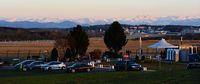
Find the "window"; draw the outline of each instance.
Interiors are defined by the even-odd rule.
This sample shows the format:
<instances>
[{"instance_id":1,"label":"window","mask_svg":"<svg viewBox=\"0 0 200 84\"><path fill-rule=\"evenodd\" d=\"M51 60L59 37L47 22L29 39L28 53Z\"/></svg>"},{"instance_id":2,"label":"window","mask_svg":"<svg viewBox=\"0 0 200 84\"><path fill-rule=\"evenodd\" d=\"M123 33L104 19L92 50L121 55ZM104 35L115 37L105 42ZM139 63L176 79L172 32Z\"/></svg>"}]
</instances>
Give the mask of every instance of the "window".
<instances>
[{"instance_id":1,"label":"window","mask_svg":"<svg viewBox=\"0 0 200 84\"><path fill-rule=\"evenodd\" d=\"M197 54L195 53L197 53L196 50L198 49L194 47L193 49L193 53Z\"/></svg>"},{"instance_id":2,"label":"window","mask_svg":"<svg viewBox=\"0 0 200 84\"><path fill-rule=\"evenodd\" d=\"M189 54L192 54L192 50L190 46L189 50Z\"/></svg>"}]
</instances>

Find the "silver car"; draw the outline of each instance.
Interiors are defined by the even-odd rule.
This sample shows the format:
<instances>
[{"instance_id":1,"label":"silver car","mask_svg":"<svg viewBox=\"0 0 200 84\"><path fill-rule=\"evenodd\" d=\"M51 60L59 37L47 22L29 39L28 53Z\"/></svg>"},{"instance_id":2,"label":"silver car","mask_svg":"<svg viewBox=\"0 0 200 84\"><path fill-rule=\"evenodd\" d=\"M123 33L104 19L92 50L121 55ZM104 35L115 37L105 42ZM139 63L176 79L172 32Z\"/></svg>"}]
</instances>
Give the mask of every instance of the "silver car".
<instances>
[{"instance_id":1,"label":"silver car","mask_svg":"<svg viewBox=\"0 0 200 84\"><path fill-rule=\"evenodd\" d=\"M41 67L43 70L49 70L47 71L56 70L62 70L66 69L66 65L62 62L54 61L52 61L45 64L42 64Z\"/></svg>"}]
</instances>

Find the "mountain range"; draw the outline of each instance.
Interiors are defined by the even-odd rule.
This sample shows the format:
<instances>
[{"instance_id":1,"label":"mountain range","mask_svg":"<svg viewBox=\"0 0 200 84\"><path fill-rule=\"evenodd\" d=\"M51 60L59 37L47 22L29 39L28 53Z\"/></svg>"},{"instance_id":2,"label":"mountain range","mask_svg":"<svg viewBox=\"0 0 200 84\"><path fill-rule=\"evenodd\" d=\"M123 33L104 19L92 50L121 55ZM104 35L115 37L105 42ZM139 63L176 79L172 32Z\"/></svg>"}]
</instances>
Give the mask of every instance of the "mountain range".
<instances>
[{"instance_id":1,"label":"mountain range","mask_svg":"<svg viewBox=\"0 0 200 84\"><path fill-rule=\"evenodd\" d=\"M196 26L200 26L200 17L180 17L176 16L158 17L153 17L142 16L138 17L125 19L112 19L114 18L106 19L91 19L87 18L75 19L56 19L56 21L50 20L48 22L48 19L42 20L25 20L27 19L21 20L17 20L11 21L8 19L0 19L0 26L8 27L25 28L69 28L74 27L78 24L86 26L94 25L109 24L113 22L114 21L118 21L122 24L139 25L143 24L152 25L183 25Z\"/></svg>"}]
</instances>

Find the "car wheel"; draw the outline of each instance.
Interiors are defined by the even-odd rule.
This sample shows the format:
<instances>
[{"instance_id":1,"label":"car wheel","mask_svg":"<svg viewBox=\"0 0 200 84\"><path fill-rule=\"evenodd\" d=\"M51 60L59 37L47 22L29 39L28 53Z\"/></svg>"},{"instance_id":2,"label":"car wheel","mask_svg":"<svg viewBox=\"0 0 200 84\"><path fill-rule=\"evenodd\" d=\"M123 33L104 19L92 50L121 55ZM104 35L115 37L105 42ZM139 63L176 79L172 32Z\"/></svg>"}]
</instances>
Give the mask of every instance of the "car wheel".
<instances>
[{"instance_id":1,"label":"car wheel","mask_svg":"<svg viewBox=\"0 0 200 84\"><path fill-rule=\"evenodd\" d=\"M23 71L27 71L27 69L25 68L23 68Z\"/></svg>"},{"instance_id":2,"label":"car wheel","mask_svg":"<svg viewBox=\"0 0 200 84\"><path fill-rule=\"evenodd\" d=\"M48 71L52 71L52 68L50 67L49 66Z\"/></svg>"},{"instance_id":3,"label":"car wheel","mask_svg":"<svg viewBox=\"0 0 200 84\"><path fill-rule=\"evenodd\" d=\"M71 72L74 73L76 72L75 69L72 69Z\"/></svg>"},{"instance_id":4,"label":"car wheel","mask_svg":"<svg viewBox=\"0 0 200 84\"><path fill-rule=\"evenodd\" d=\"M120 68L118 67L115 68L116 71L120 71Z\"/></svg>"},{"instance_id":5,"label":"car wheel","mask_svg":"<svg viewBox=\"0 0 200 84\"><path fill-rule=\"evenodd\" d=\"M89 67L87 70L87 72L90 72L91 71Z\"/></svg>"},{"instance_id":6,"label":"car wheel","mask_svg":"<svg viewBox=\"0 0 200 84\"><path fill-rule=\"evenodd\" d=\"M61 70L64 70L65 68L66 67L62 67Z\"/></svg>"}]
</instances>

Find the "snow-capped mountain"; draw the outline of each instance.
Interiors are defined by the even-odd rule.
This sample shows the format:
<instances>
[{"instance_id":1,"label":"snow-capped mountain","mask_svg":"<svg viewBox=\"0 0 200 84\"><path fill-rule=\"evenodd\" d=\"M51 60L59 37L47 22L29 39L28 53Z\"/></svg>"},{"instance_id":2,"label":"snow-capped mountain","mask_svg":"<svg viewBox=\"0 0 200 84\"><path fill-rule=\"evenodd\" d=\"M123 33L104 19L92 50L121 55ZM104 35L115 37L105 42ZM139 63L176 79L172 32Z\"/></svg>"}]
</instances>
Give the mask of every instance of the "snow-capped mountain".
<instances>
[{"instance_id":1,"label":"snow-capped mountain","mask_svg":"<svg viewBox=\"0 0 200 84\"><path fill-rule=\"evenodd\" d=\"M114 21L118 21L122 24L140 25L141 24L156 25L187 25L200 26L200 17L179 17L175 16L161 17L152 17L142 16L133 18L119 19L112 19L114 18L100 20L84 18L82 19L70 20L79 24L88 24L92 25L105 24L109 24L113 22Z\"/></svg>"},{"instance_id":2,"label":"snow-capped mountain","mask_svg":"<svg viewBox=\"0 0 200 84\"><path fill-rule=\"evenodd\" d=\"M113 22L114 21L118 21L122 24L141 25L139 24L157 25L185 25L200 26L200 17L180 17L176 16L158 17L153 17L143 16L139 16L134 18L116 19L111 18L109 19L91 19L87 18L75 19L51 19L47 18L37 19L17 19L0 19L0 26L13 27L31 28L69 28L74 27L78 24L86 26L93 25L109 24Z\"/></svg>"}]
</instances>

